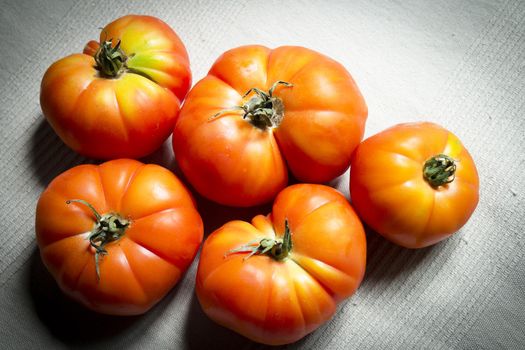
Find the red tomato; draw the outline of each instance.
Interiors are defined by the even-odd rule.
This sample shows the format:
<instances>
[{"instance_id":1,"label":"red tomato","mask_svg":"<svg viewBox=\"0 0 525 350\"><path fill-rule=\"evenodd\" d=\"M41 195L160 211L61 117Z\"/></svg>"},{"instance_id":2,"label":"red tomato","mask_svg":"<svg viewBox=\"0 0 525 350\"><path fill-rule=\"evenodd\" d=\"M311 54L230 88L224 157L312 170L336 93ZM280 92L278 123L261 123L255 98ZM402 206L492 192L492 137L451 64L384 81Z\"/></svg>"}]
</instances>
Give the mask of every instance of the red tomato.
<instances>
[{"instance_id":1,"label":"red tomato","mask_svg":"<svg viewBox=\"0 0 525 350\"><path fill-rule=\"evenodd\" d=\"M84 54L73 54L53 63L42 79L40 100L44 115L62 140L75 151L90 157L105 159L145 156L159 147L171 132L182 101L191 85L191 76L188 57L185 47L176 34L167 24L153 17L129 15L118 19L101 30L100 43L92 41L85 47Z\"/></svg>"},{"instance_id":2,"label":"red tomato","mask_svg":"<svg viewBox=\"0 0 525 350\"><path fill-rule=\"evenodd\" d=\"M478 204L479 179L475 165L470 155L455 135L438 125L426 123L410 123L397 125L367 139L357 148L352 163L350 179L350 185L352 201L363 220L376 231L393 242L408 248L420 248L434 244L448 237L462 227L468 220Z\"/></svg>"},{"instance_id":3,"label":"red tomato","mask_svg":"<svg viewBox=\"0 0 525 350\"><path fill-rule=\"evenodd\" d=\"M185 176L200 194L219 203L234 206L250 206L270 201L288 183L288 170L302 182L324 183L340 175L349 167L352 152L362 139L367 112L366 104L351 76L342 65L325 56L302 47L280 47L274 50L261 46L245 46L228 51L217 60L206 77L191 90L177 120L173 137L173 145L177 160Z\"/></svg>"},{"instance_id":4,"label":"red tomato","mask_svg":"<svg viewBox=\"0 0 525 350\"><path fill-rule=\"evenodd\" d=\"M190 194L179 180L168 170L157 165L146 165L134 160L120 159L99 165L83 165L72 168L54 179L40 197L36 213L36 234L42 260L64 293L95 311L115 315L131 315L144 313L160 300L178 281L193 259L202 240L203 225Z\"/></svg>"},{"instance_id":5,"label":"red tomato","mask_svg":"<svg viewBox=\"0 0 525 350\"><path fill-rule=\"evenodd\" d=\"M258 342L274 345L290 343L302 338L332 317L339 302L353 294L360 284L365 271L366 257L366 240L362 224L347 200L338 191L323 185L299 184L288 187L279 194L274 203L272 213L266 217L261 215L255 217L251 224L243 221L231 221L210 235L204 244L201 254L197 275L196 289L198 298L205 313L216 322Z\"/></svg>"}]
</instances>

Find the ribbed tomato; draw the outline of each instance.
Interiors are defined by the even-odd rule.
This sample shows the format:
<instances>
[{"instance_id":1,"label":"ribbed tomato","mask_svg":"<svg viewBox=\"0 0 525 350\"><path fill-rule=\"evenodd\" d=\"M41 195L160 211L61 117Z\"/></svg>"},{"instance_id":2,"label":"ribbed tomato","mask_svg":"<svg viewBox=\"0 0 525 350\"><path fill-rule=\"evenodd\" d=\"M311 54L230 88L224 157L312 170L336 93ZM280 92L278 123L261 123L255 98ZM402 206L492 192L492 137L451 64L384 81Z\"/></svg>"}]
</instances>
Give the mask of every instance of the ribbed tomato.
<instances>
[{"instance_id":1,"label":"ribbed tomato","mask_svg":"<svg viewBox=\"0 0 525 350\"><path fill-rule=\"evenodd\" d=\"M457 137L447 130L433 123L424 122L401 124L390 128L365 140L357 149L352 162L350 187L352 202L363 220L376 231L391 241L408 248L420 248L434 244L448 237L459 229L467 222L478 203L479 180L475 165L470 155Z\"/></svg>"},{"instance_id":2,"label":"ribbed tomato","mask_svg":"<svg viewBox=\"0 0 525 350\"><path fill-rule=\"evenodd\" d=\"M338 191L323 185L299 184L288 187L278 195L273 205L272 213L266 217L261 215L255 217L251 224L243 221L231 221L210 235L205 242L201 253L197 276L196 289L198 298L205 313L213 320L257 342L274 345L290 343L302 338L332 317L339 302L353 294L364 276L366 259L366 240L362 224L347 200Z\"/></svg>"},{"instance_id":3,"label":"ribbed tomato","mask_svg":"<svg viewBox=\"0 0 525 350\"><path fill-rule=\"evenodd\" d=\"M191 90L178 117L173 136L173 143L176 159L186 177L200 194L219 203L234 206L250 206L270 201L288 183L288 170L302 182L324 183L343 173L349 166L352 152L362 139L367 113L366 104L351 76L342 65L323 55L303 47L280 47L274 50L261 46L244 46L226 52L216 61L206 77Z\"/></svg>"},{"instance_id":4,"label":"ribbed tomato","mask_svg":"<svg viewBox=\"0 0 525 350\"><path fill-rule=\"evenodd\" d=\"M195 256L203 235L203 225L190 194L179 180L168 170L157 165L146 165L134 160L120 159L99 165L80 165L65 172L54 179L40 197L36 213L36 234L42 260L63 291L69 296L95 311L108 314L129 315L144 313L156 303L176 284Z\"/></svg>"},{"instance_id":5,"label":"ribbed tomato","mask_svg":"<svg viewBox=\"0 0 525 350\"><path fill-rule=\"evenodd\" d=\"M90 157L108 159L145 156L158 148L171 133L181 104L191 84L191 76L188 57L185 47L175 32L165 23L154 17L130 15L116 20L101 30L100 43L92 41L87 44L83 54L74 54L59 60L49 67L42 80L40 101L43 113L53 128L64 142L75 151Z\"/></svg>"}]
</instances>

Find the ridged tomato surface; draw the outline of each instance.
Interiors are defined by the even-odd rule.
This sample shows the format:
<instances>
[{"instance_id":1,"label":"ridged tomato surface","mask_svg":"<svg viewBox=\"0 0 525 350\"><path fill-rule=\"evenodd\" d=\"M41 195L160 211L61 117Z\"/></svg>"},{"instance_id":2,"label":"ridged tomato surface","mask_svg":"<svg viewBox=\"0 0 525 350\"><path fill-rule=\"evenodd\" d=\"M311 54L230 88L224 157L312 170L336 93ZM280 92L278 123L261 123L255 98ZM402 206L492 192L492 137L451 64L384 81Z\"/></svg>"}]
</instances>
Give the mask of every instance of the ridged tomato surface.
<instances>
[{"instance_id":1,"label":"ridged tomato surface","mask_svg":"<svg viewBox=\"0 0 525 350\"><path fill-rule=\"evenodd\" d=\"M317 328L332 317L339 302L353 294L361 283L365 271L366 257L366 240L362 224L347 200L338 191L323 185L299 184L288 187L278 195L274 203L272 213L267 216L257 215L251 222L231 221L211 234L205 242L201 253L197 276L196 291L203 310L213 320L255 341L267 344L276 345L294 342ZM265 240L284 240L286 224L291 234L291 248L286 256L279 260L268 254L260 253L249 256L246 247L253 247Z\"/></svg>"},{"instance_id":2,"label":"ridged tomato surface","mask_svg":"<svg viewBox=\"0 0 525 350\"><path fill-rule=\"evenodd\" d=\"M188 95L177 121L173 136L173 143L176 159L188 180L200 194L219 203L234 206L250 206L270 201L288 183L288 170L301 182L324 183L342 174L349 166L352 152L362 139L367 115L367 107L352 77L341 64L317 52L301 47L284 46L273 50L262 46L244 46L226 52L216 61L206 77L194 86ZM247 108L258 93L254 91L244 96L253 87L267 94L272 88L276 102L271 104L271 108L257 108L253 111L260 114L270 113L271 126L257 126L257 116L245 117L239 106Z\"/></svg>"},{"instance_id":3,"label":"ridged tomato surface","mask_svg":"<svg viewBox=\"0 0 525 350\"><path fill-rule=\"evenodd\" d=\"M69 296L95 311L108 314L129 315L144 313L156 303L176 284L195 256L203 236L203 225L190 194L179 180L168 170L157 165L144 164L134 160L121 159L104 163L100 165L80 165L65 172L54 179L42 194L38 202L36 214L36 234L42 260L63 291ZM96 224L96 216L84 203L66 201L79 199L89 202L100 215L111 214L128 221L129 225L118 240L111 241L104 246L107 254L99 256L97 273L96 249L90 245L89 237Z\"/></svg>"},{"instance_id":4,"label":"ridged tomato surface","mask_svg":"<svg viewBox=\"0 0 525 350\"><path fill-rule=\"evenodd\" d=\"M130 15L115 20L102 29L99 43L93 41L89 42L83 53L73 54L59 60L50 66L42 79L40 100L43 113L53 128L64 142L75 151L92 158L109 159L124 157L136 158L144 156L157 149L171 133L182 102L191 85L191 75L188 56L185 47L175 32L165 23L155 17ZM125 62L115 76L109 76L100 70L94 57L101 44L111 39L113 47L118 44L125 57Z\"/></svg>"},{"instance_id":5,"label":"ridged tomato surface","mask_svg":"<svg viewBox=\"0 0 525 350\"><path fill-rule=\"evenodd\" d=\"M376 231L391 241L408 248L420 248L434 244L448 237L460 229L468 220L477 206L479 195L479 182L477 170L469 153L456 136L447 130L433 123L415 123L399 124L367 139L356 150L352 164L350 185L352 202L362 219ZM455 171L443 185L434 186L424 178L425 163L433 156L448 156Z\"/></svg>"}]
</instances>

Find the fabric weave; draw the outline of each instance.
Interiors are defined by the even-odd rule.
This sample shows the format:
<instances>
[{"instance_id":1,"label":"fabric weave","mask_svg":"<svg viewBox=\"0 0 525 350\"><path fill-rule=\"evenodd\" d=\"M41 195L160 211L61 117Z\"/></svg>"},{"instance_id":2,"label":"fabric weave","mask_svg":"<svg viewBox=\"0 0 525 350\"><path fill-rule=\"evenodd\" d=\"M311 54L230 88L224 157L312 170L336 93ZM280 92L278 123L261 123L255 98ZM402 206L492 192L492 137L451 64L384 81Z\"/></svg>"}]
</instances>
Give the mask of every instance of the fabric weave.
<instances>
[{"instance_id":1,"label":"fabric weave","mask_svg":"<svg viewBox=\"0 0 525 350\"><path fill-rule=\"evenodd\" d=\"M370 108L366 137L398 123L421 120L434 121L455 133L472 154L480 175L480 204L469 222L453 237L433 247L420 250L409 250L393 245L373 232L368 232L368 264L364 282L355 296L343 303L332 321L288 348L297 349L525 349L525 179L523 175L525 122L525 2L519 0L473 1L329 1L325 2L231 1L118 1L2 1L0 37L3 48L0 52L0 166L0 288L0 349L64 348L228 348L253 349L262 347L206 319L193 293L197 259L176 288L160 304L144 316L127 318L100 316L87 311L64 297L41 263L34 237L34 211L39 194L55 176L75 165L91 162L68 149L43 119L39 104L39 83L49 64L68 54L81 51L85 42L98 37L99 28L116 18L129 13L149 14L163 19L177 31L189 51L194 83L204 76L215 59L227 49L246 44L261 44L272 47L290 44L308 47L339 60L353 75ZM224 208L199 198L197 203L204 218L206 235L230 219L249 219L255 214L267 212L269 208L235 209ZM142 161L155 162L174 170L174 159L169 140L162 149ZM348 172L330 183L348 196Z\"/></svg>"}]
</instances>

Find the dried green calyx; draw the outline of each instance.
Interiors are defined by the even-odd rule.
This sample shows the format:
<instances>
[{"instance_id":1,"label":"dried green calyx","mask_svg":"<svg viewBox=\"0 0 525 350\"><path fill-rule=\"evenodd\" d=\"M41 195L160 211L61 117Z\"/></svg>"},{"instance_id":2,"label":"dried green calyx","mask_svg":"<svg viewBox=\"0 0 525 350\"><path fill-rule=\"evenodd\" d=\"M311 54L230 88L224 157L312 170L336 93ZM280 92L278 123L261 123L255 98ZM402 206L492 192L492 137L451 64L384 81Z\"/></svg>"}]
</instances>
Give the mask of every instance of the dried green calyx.
<instances>
[{"instance_id":1,"label":"dried green calyx","mask_svg":"<svg viewBox=\"0 0 525 350\"><path fill-rule=\"evenodd\" d=\"M113 48L112 39L110 39L101 43L97 51L94 56L96 63L96 68L102 75L106 77L113 78L117 77L121 74L127 69L126 64L128 57L122 50L120 47L121 41L119 40Z\"/></svg>"},{"instance_id":2,"label":"dried green calyx","mask_svg":"<svg viewBox=\"0 0 525 350\"><path fill-rule=\"evenodd\" d=\"M281 99L272 95L279 85L283 85L287 87L293 87L293 85L287 82L278 80L274 83L267 93L257 88L251 88L243 95L243 99L253 93L254 94L247 102L240 106L236 106L232 108L221 111L209 118L210 122L225 113L235 111L243 111L243 119L247 120L255 126L261 129L273 128L279 126L282 121L284 114L284 105Z\"/></svg>"},{"instance_id":3,"label":"dried green calyx","mask_svg":"<svg viewBox=\"0 0 525 350\"><path fill-rule=\"evenodd\" d=\"M452 158L444 154L439 154L432 157L425 162L423 169L423 176L426 181L433 187L438 187L452 182L455 178L456 165L456 161Z\"/></svg>"},{"instance_id":4,"label":"dried green calyx","mask_svg":"<svg viewBox=\"0 0 525 350\"><path fill-rule=\"evenodd\" d=\"M66 204L70 204L73 202L80 203L87 206L93 213L96 219L96 224L87 238L90 242L90 244L95 250L95 262L97 278L100 281L100 270L99 266L100 256L109 254L105 248L105 245L111 242L119 240L123 236L125 231L130 224L129 220L121 218L118 214L111 213L100 215L92 205L86 201L79 199L66 200Z\"/></svg>"},{"instance_id":5,"label":"dried green calyx","mask_svg":"<svg viewBox=\"0 0 525 350\"><path fill-rule=\"evenodd\" d=\"M244 261L254 255L267 255L278 261L284 260L289 254L292 248L291 234L288 223L288 220L285 220L285 231L282 240L265 238L251 242L237 248L231 250L225 255L230 255L235 253L248 252L251 253L244 257Z\"/></svg>"}]
</instances>

